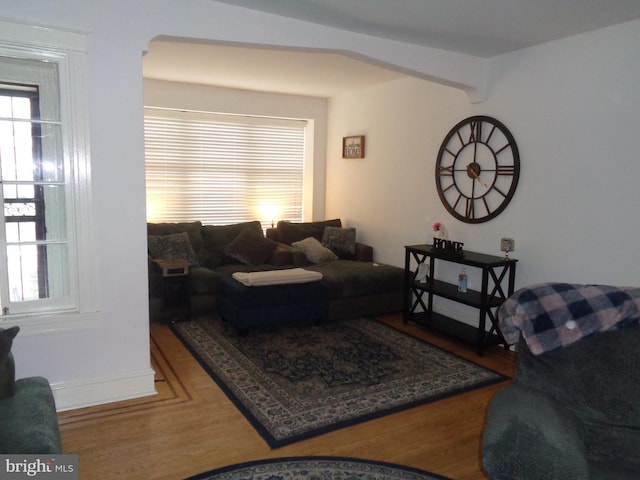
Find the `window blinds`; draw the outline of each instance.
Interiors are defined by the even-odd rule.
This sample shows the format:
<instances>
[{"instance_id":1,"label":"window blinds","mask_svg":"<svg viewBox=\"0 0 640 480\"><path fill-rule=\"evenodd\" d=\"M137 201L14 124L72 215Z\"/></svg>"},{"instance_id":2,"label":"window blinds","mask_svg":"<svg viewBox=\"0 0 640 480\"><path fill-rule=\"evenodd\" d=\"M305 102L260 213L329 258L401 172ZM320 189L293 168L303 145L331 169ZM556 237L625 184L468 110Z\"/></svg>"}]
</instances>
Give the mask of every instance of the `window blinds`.
<instances>
[{"instance_id":1,"label":"window blinds","mask_svg":"<svg viewBox=\"0 0 640 480\"><path fill-rule=\"evenodd\" d=\"M261 220L263 228L280 219L301 221L303 212L303 179L306 121L216 114L212 113L150 108L145 108L145 147L147 218L148 222L180 222L201 220L203 224L221 225L254 220Z\"/></svg>"}]
</instances>

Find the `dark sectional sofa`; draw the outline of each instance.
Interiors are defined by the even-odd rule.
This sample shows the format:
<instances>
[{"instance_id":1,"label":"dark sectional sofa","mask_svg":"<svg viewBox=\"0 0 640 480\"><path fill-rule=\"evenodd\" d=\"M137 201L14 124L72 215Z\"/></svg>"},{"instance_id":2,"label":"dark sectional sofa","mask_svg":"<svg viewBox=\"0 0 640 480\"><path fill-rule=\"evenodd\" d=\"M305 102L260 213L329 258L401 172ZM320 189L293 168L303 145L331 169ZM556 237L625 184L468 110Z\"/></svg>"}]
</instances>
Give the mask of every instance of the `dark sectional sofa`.
<instances>
[{"instance_id":1,"label":"dark sectional sofa","mask_svg":"<svg viewBox=\"0 0 640 480\"><path fill-rule=\"evenodd\" d=\"M373 250L371 246L353 241L354 229L342 229L340 218L328 221L295 223L280 221L276 228L268 228L265 236L259 221L240 223L222 226L204 225L200 222L148 224L150 316L152 320L162 320L163 304L163 287L162 270L154 260L161 258L185 258L190 261L189 291L191 315L195 316L217 311L217 298L220 282L235 272L248 272L301 267L322 273L322 281L329 291L329 306L328 319L333 320L377 315L402 311L404 271L400 267L378 264L373 261ZM351 245L339 244L332 259L315 263L308 258L316 259L311 254L291 245L297 242L309 243L315 238L314 245L325 239L327 226L333 233L346 234L345 238L351 238Z\"/></svg>"}]
</instances>

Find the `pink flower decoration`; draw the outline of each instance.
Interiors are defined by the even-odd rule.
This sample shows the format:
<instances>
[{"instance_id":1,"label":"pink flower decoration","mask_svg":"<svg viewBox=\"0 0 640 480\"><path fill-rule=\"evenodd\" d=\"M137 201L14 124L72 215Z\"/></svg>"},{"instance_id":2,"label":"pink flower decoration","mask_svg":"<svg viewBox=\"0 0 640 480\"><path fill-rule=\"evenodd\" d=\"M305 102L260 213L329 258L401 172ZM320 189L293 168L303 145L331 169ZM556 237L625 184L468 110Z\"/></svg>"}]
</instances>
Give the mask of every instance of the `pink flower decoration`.
<instances>
[{"instance_id":1,"label":"pink flower decoration","mask_svg":"<svg viewBox=\"0 0 640 480\"><path fill-rule=\"evenodd\" d=\"M433 224L433 231L439 231L442 225L441 222L437 222Z\"/></svg>"}]
</instances>

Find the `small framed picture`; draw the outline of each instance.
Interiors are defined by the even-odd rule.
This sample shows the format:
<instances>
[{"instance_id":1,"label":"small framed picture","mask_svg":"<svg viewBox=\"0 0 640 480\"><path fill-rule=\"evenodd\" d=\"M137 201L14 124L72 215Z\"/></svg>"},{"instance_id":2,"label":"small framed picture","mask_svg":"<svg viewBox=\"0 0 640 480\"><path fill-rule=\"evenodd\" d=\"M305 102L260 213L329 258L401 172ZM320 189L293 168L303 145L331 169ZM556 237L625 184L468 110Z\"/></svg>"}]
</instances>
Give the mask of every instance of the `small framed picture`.
<instances>
[{"instance_id":1,"label":"small framed picture","mask_svg":"<svg viewBox=\"0 0 640 480\"><path fill-rule=\"evenodd\" d=\"M365 138L362 134L361 136L353 136L343 137L343 158L365 158Z\"/></svg>"}]
</instances>

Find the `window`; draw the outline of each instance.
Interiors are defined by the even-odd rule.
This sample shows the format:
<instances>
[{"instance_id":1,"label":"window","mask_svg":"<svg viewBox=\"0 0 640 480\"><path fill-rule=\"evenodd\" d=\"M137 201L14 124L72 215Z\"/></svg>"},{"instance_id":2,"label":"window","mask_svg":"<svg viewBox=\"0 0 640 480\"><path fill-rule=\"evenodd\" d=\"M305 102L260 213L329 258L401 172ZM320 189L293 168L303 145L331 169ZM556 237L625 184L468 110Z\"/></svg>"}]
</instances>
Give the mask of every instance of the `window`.
<instances>
[{"instance_id":1,"label":"window","mask_svg":"<svg viewBox=\"0 0 640 480\"><path fill-rule=\"evenodd\" d=\"M179 111L169 109L145 108L145 151L147 194L147 217L149 222L172 222L201 220L204 224L229 224L243 221L260 220L264 228L281 219L301 222L303 215L303 183L306 121Z\"/></svg>"},{"instance_id":2,"label":"window","mask_svg":"<svg viewBox=\"0 0 640 480\"><path fill-rule=\"evenodd\" d=\"M64 169L61 164L61 156L58 151L60 122L56 120L44 121L40 114L40 86L24 84L13 85L0 85L0 170L4 209L0 219L4 224L6 248L8 294L3 296L3 310L8 313L12 303L62 297L69 295L69 276L66 265L68 244L66 240L65 221Z\"/></svg>"},{"instance_id":3,"label":"window","mask_svg":"<svg viewBox=\"0 0 640 480\"><path fill-rule=\"evenodd\" d=\"M88 153L83 125L86 121L81 104L84 99L84 37L75 33L53 31L43 27L33 27L0 21L0 139L0 188L4 205L0 213L0 304L3 318L44 313L90 311L94 309L93 274L89 252L89 204Z\"/></svg>"}]
</instances>

